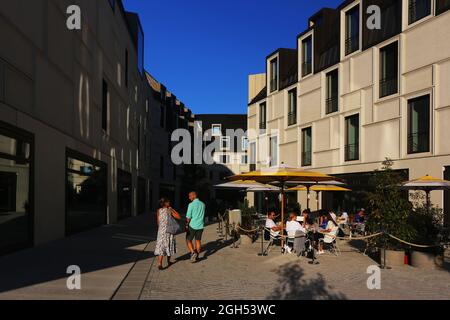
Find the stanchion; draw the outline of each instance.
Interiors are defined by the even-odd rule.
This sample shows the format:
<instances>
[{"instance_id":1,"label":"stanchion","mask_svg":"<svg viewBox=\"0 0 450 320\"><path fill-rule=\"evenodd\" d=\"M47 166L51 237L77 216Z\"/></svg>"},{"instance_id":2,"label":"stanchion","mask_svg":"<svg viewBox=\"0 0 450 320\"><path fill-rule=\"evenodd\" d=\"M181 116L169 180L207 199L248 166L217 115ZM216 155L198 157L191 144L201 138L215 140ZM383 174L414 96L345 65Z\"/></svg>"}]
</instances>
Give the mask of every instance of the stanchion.
<instances>
[{"instance_id":1,"label":"stanchion","mask_svg":"<svg viewBox=\"0 0 450 320\"><path fill-rule=\"evenodd\" d=\"M259 255L257 256L266 256L264 252L264 227L260 227L261 233L260 231L261 243L261 252L257 254Z\"/></svg>"},{"instance_id":2,"label":"stanchion","mask_svg":"<svg viewBox=\"0 0 450 320\"><path fill-rule=\"evenodd\" d=\"M312 239L310 239L310 243L312 254L312 256L311 261L307 262L312 265L316 265L320 264L315 258L315 248L314 248L316 244L315 241L315 236L316 230L315 232L314 230Z\"/></svg>"},{"instance_id":3,"label":"stanchion","mask_svg":"<svg viewBox=\"0 0 450 320\"><path fill-rule=\"evenodd\" d=\"M235 223L233 223L233 227L232 232L233 241L232 248L235 249L239 247L236 245L237 235L237 231Z\"/></svg>"}]
</instances>

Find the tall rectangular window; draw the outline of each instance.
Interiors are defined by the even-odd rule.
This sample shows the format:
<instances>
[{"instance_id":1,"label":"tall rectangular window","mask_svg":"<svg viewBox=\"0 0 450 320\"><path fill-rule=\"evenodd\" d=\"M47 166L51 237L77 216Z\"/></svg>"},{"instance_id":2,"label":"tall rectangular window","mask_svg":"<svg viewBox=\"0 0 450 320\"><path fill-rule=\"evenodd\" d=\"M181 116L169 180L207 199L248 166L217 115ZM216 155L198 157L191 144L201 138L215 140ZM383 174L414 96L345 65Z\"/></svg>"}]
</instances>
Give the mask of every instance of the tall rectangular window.
<instances>
[{"instance_id":1,"label":"tall rectangular window","mask_svg":"<svg viewBox=\"0 0 450 320\"><path fill-rule=\"evenodd\" d=\"M257 143L254 142L250 143L250 156L249 160L250 164L250 171L255 171L256 169L256 144Z\"/></svg>"},{"instance_id":2,"label":"tall rectangular window","mask_svg":"<svg viewBox=\"0 0 450 320\"><path fill-rule=\"evenodd\" d=\"M309 37L303 40L302 43L302 75L303 77L312 73L312 44L312 36L309 36Z\"/></svg>"},{"instance_id":3,"label":"tall rectangular window","mask_svg":"<svg viewBox=\"0 0 450 320\"><path fill-rule=\"evenodd\" d=\"M409 24L412 24L418 21L431 14L431 0L409 0L408 8L409 16Z\"/></svg>"},{"instance_id":4,"label":"tall rectangular window","mask_svg":"<svg viewBox=\"0 0 450 320\"><path fill-rule=\"evenodd\" d=\"M33 245L32 244L32 233L33 221L32 210L33 206L31 194L32 184L30 180L32 176L31 166L33 161L31 152L32 148L32 137L27 135L18 135L15 128L4 127L0 121L0 254L7 253Z\"/></svg>"},{"instance_id":5,"label":"tall rectangular window","mask_svg":"<svg viewBox=\"0 0 450 320\"><path fill-rule=\"evenodd\" d=\"M128 87L129 79L129 54L127 48L125 51L125 86Z\"/></svg>"},{"instance_id":6,"label":"tall rectangular window","mask_svg":"<svg viewBox=\"0 0 450 320\"><path fill-rule=\"evenodd\" d=\"M326 75L326 114L337 112L339 108L338 103L338 95L339 97L338 90L339 86L338 77L338 69L337 69L330 72Z\"/></svg>"},{"instance_id":7,"label":"tall rectangular window","mask_svg":"<svg viewBox=\"0 0 450 320\"><path fill-rule=\"evenodd\" d=\"M345 161L352 161L359 160L359 116L358 114L346 118L345 121L346 134L345 139L346 139L345 148Z\"/></svg>"},{"instance_id":8,"label":"tall rectangular window","mask_svg":"<svg viewBox=\"0 0 450 320\"><path fill-rule=\"evenodd\" d=\"M430 152L430 95L425 96L419 97L408 101L408 154Z\"/></svg>"},{"instance_id":9,"label":"tall rectangular window","mask_svg":"<svg viewBox=\"0 0 450 320\"><path fill-rule=\"evenodd\" d=\"M435 2L436 8L436 15L442 14L443 13L449 10L450 10L450 0L436 0L436 4Z\"/></svg>"},{"instance_id":10,"label":"tall rectangular window","mask_svg":"<svg viewBox=\"0 0 450 320\"><path fill-rule=\"evenodd\" d=\"M380 98L395 94L398 92L398 42L395 42L381 49L380 50Z\"/></svg>"},{"instance_id":11,"label":"tall rectangular window","mask_svg":"<svg viewBox=\"0 0 450 320\"><path fill-rule=\"evenodd\" d=\"M138 69L141 75L143 75L144 69L144 34L142 29L140 25L139 24L138 30L137 49L137 63Z\"/></svg>"},{"instance_id":12,"label":"tall rectangular window","mask_svg":"<svg viewBox=\"0 0 450 320\"><path fill-rule=\"evenodd\" d=\"M297 89L294 89L288 92L288 124L289 126L294 125L297 123Z\"/></svg>"},{"instance_id":13,"label":"tall rectangular window","mask_svg":"<svg viewBox=\"0 0 450 320\"><path fill-rule=\"evenodd\" d=\"M266 103L261 103L259 107L259 126L260 130L266 130L266 119L267 121L266 114Z\"/></svg>"},{"instance_id":14,"label":"tall rectangular window","mask_svg":"<svg viewBox=\"0 0 450 320\"><path fill-rule=\"evenodd\" d=\"M146 209L146 205L147 191L146 192L147 187L147 183L146 179L145 179L141 177L138 178L137 205L137 212L139 215L144 214Z\"/></svg>"},{"instance_id":15,"label":"tall rectangular window","mask_svg":"<svg viewBox=\"0 0 450 320\"><path fill-rule=\"evenodd\" d=\"M274 91L278 90L278 58L274 58L270 63L270 92L274 92Z\"/></svg>"},{"instance_id":16,"label":"tall rectangular window","mask_svg":"<svg viewBox=\"0 0 450 320\"><path fill-rule=\"evenodd\" d=\"M107 166L103 163L72 151L68 150L66 160L66 235L70 235L74 234L98 227L107 223Z\"/></svg>"},{"instance_id":17,"label":"tall rectangular window","mask_svg":"<svg viewBox=\"0 0 450 320\"><path fill-rule=\"evenodd\" d=\"M106 133L108 130L108 122L109 104L109 95L108 84L105 79L103 79L102 86L102 128Z\"/></svg>"},{"instance_id":18,"label":"tall rectangular window","mask_svg":"<svg viewBox=\"0 0 450 320\"><path fill-rule=\"evenodd\" d=\"M278 137L276 136L270 138L270 165L271 167L279 165L278 164Z\"/></svg>"},{"instance_id":19,"label":"tall rectangular window","mask_svg":"<svg viewBox=\"0 0 450 320\"><path fill-rule=\"evenodd\" d=\"M312 164L312 128L310 127L302 130L302 156L301 158L302 166L311 166Z\"/></svg>"},{"instance_id":20,"label":"tall rectangular window","mask_svg":"<svg viewBox=\"0 0 450 320\"><path fill-rule=\"evenodd\" d=\"M117 172L117 208L118 220L122 220L128 218L132 216L133 204L133 194L132 177L131 173L118 169Z\"/></svg>"},{"instance_id":21,"label":"tall rectangular window","mask_svg":"<svg viewBox=\"0 0 450 320\"><path fill-rule=\"evenodd\" d=\"M360 44L359 40L360 36L360 19L359 4L346 13L346 19L345 50L345 54L348 55L358 50L359 50Z\"/></svg>"}]
</instances>

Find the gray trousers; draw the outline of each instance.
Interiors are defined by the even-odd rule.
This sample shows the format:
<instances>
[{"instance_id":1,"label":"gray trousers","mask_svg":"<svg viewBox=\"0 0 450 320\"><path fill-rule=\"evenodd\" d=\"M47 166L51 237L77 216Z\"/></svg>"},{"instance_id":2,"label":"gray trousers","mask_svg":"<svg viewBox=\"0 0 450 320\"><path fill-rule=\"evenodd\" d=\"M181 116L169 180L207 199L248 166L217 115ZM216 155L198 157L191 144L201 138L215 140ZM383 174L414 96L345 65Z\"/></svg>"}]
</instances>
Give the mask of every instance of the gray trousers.
<instances>
[{"instance_id":1,"label":"gray trousers","mask_svg":"<svg viewBox=\"0 0 450 320\"><path fill-rule=\"evenodd\" d=\"M302 252L306 251L305 243L306 241L306 236L304 232L300 231L296 231L295 236L293 247L293 249L299 256Z\"/></svg>"}]
</instances>

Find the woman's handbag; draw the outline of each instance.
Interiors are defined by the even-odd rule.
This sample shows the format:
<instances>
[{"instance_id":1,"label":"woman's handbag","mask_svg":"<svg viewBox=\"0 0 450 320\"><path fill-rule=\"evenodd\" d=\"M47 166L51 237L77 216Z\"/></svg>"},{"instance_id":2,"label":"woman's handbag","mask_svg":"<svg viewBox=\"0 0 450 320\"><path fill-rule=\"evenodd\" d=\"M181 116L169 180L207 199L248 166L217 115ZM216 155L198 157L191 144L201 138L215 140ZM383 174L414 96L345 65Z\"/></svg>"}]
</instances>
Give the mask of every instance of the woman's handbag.
<instances>
[{"instance_id":1,"label":"woman's handbag","mask_svg":"<svg viewBox=\"0 0 450 320\"><path fill-rule=\"evenodd\" d=\"M174 235L178 234L181 230L180 226L178 222L172 215L172 211L169 211L168 213L167 232L168 233Z\"/></svg>"}]
</instances>

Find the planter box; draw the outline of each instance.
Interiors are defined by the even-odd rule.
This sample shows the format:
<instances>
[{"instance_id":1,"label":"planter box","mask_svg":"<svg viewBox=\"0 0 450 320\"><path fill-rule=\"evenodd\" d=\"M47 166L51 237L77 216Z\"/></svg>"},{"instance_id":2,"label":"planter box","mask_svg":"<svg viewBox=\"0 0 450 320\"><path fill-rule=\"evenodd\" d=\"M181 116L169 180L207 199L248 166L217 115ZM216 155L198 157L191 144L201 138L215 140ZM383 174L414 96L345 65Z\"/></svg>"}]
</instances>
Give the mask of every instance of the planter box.
<instances>
[{"instance_id":1,"label":"planter box","mask_svg":"<svg viewBox=\"0 0 450 320\"><path fill-rule=\"evenodd\" d=\"M405 264L405 252L403 251L386 250L386 266L391 267L397 267L404 266ZM381 261L383 261L384 255L383 250L381 250Z\"/></svg>"},{"instance_id":2,"label":"planter box","mask_svg":"<svg viewBox=\"0 0 450 320\"><path fill-rule=\"evenodd\" d=\"M433 270L438 268L443 267L444 263L443 257L441 256L435 256L434 254L430 253L415 251L414 250L411 254L411 265L414 267L422 269Z\"/></svg>"}]
</instances>

